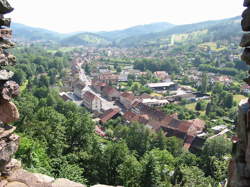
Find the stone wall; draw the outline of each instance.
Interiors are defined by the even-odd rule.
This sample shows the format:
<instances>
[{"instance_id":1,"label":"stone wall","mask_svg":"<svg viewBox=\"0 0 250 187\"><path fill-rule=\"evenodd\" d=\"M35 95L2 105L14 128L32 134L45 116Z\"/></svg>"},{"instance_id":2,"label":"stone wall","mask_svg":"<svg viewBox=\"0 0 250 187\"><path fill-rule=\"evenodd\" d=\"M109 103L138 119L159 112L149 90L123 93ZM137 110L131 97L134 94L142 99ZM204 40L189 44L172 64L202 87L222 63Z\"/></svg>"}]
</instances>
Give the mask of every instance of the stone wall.
<instances>
[{"instance_id":1,"label":"stone wall","mask_svg":"<svg viewBox=\"0 0 250 187\"><path fill-rule=\"evenodd\" d=\"M7 125L19 119L19 114L15 104L11 102L12 98L16 97L19 93L19 88L18 84L10 80L14 73L6 70L3 67L15 65L16 61L15 57L8 52L8 49L14 47L14 43L11 42L10 39L12 35L12 30L8 27L10 27L11 20L8 18L4 18L4 14L10 13L13 9L6 0L0 0L0 176L2 177L10 175L12 171L16 168L20 167L20 163L13 159L12 157L18 149L19 139L17 135L13 134L16 128L12 126Z\"/></svg>"}]
</instances>

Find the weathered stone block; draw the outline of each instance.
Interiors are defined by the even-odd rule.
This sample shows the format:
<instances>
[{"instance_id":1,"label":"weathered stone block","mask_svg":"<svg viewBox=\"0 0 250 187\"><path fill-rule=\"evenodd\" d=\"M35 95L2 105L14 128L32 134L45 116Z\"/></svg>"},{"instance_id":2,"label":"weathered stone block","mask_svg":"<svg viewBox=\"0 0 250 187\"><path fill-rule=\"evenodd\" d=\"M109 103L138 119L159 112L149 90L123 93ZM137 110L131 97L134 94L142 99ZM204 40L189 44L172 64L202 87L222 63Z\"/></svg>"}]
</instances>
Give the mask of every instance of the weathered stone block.
<instances>
[{"instance_id":1,"label":"weathered stone block","mask_svg":"<svg viewBox=\"0 0 250 187\"><path fill-rule=\"evenodd\" d=\"M0 139L10 136L16 129L16 127L7 125L4 125L6 126L0 129L4 130L0 132Z\"/></svg>"},{"instance_id":2,"label":"weathered stone block","mask_svg":"<svg viewBox=\"0 0 250 187\"><path fill-rule=\"evenodd\" d=\"M15 47L15 43L11 41L8 39L4 38L0 38L0 48L5 49L7 49Z\"/></svg>"},{"instance_id":3,"label":"weathered stone block","mask_svg":"<svg viewBox=\"0 0 250 187\"><path fill-rule=\"evenodd\" d=\"M87 187L87 186L82 184L73 182L67 179L59 179L55 180L52 184L52 187L67 187L65 186L70 187Z\"/></svg>"},{"instance_id":4,"label":"weathered stone block","mask_svg":"<svg viewBox=\"0 0 250 187\"><path fill-rule=\"evenodd\" d=\"M246 34L244 34L241 40L240 45L242 47L246 47L250 46L250 33Z\"/></svg>"},{"instance_id":5,"label":"weathered stone block","mask_svg":"<svg viewBox=\"0 0 250 187\"><path fill-rule=\"evenodd\" d=\"M19 114L18 110L15 105L14 103L10 102L5 102L7 103L2 103L0 106L0 121L2 121L4 123L9 123L17 121L19 118Z\"/></svg>"},{"instance_id":6,"label":"weathered stone block","mask_svg":"<svg viewBox=\"0 0 250 187\"><path fill-rule=\"evenodd\" d=\"M1 18L0 21L0 26L3 26L10 27L11 23L11 19L9 18Z\"/></svg>"},{"instance_id":7,"label":"weathered stone block","mask_svg":"<svg viewBox=\"0 0 250 187\"><path fill-rule=\"evenodd\" d=\"M12 30L7 28L8 29L0 29L0 37L5 38L11 38L12 36Z\"/></svg>"},{"instance_id":8,"label":"weathered stone block","mask_svg":"<svg viewBox=\"0 0 250 187\"><path fill-rule=\"evenodd\" d=\"M0 170L2 173L4 169L5 170L6 165L11 161L11 156L12 158L13 154L15 154L18 149L19 141L19 137L15 135L16 136L14 141L4 140L6 141L2 140L0 143Z\"/></svg>"},{"instance_id":9,"label":"weathered stone block","mask_svg":"<svg viewBox=\"0 0 250 187\"><path fill-rule=\"evenodd\" d=\"M14 170L21 169L21 162L15 159L11 159L11 160L7 165L6 164L2 170L2 175L6 176L10 176Z\"/></svg>"},{"instance_id":10,"label":"weathered stone block","mask_svg":"<svg viewBox=\"0 0 250 187\"><path fill-rule=\"evenodd\" d=\"M8 183L5 187L29 187L25 184L20 182L12 182Z\"/></svg>"},{"instance_id":11,"label":"weathered stone block","mask_svg":"<svg viewBox=\"0 0 250 187\"><path fill-rule=\"evenodd\" d=\"M5 66L9 65L9 63L8 59L4 54L0 54L0 66Z\"/></svg>"},{"instance_id":12,"label":"weathered stone block","mask_svg":"<svg viewBox=\"0 0 250 187\"><path fill-rule=\"evenodd\" d=\"M5 81L8 80L13 77L14 73L10 71L4 70L0 70L0 81L3 80Z\"/></svg>"},{"instance_id":13,"label":"weathered stone block","mask_svg":"<svg viewBox=\"0 0 250 187\"><path fill-rule=\"evenodd\" d=\"M41 183L50 183L54 181L55 179L53 177L49 177L49 176L37 173L34 173L34 176L37 177L37 181Z\"/></svg>"},{"instance_id":14,"label":"weathered stone block","mask_svg":"<svg viewBox=\"0 0 250 187\"><path fill-rule=\"evenodd\" d=\"M12 175L7 178L8 181L11 182L20 182L25 184L30 187L49 187L53 186L49 183L47 183L39 182L38 178L33 174L22 169L18 169L20 170L16 170Z\"/></svg>"},{"instance_id":15,"label":"weathered stone block","mask_svg":"<svg viewBox=\"0 0 250 187\"><path fill-rule=\"evenodd\" d=\"M243 53L241 57L241 60L245 62L246 62L246 64L250 65L250 48L246 48Z\"/></svg>"},{"instance_id":16,"label":"weathered stone block","mask_svg":"<svg viewBox=\"0 0 250 187\"><path fill-rule=\"evenodd\" d=\"M244 0L243 6L248 7L250 6L250 0Z\"/></svg>"},{"instance_id":17,"label":"weathered stone block","mask_svg":"<svg viewBox=\"0 0 250 187\"><path fill-rule=\"evenodd\" d=\"M0 14L6 14L11 12L15 9L14 8L13 9L7 0L0 0Z\"/></svg>"},{"instance_id":18,"label":"weathered stone block","mask_svg":"<svg viewBox=\"0 0 250 187\"><path fill-rule=\"evenodd\" d=\"M2 99L7 100L5 101L9 101L13 98L19 95L20 91L19 86L16 82L12 81L8 81L3 85L2 89L0 86L0 93L2 97Z\"/></svg>"},{"instance_id":19,"label":"weathered stone block","mask_svg":"<svg viewBox=\"0 0 250 187\"><path fill-rule=\"evenodd\" d=\"M5 187L8 183L8 181L6 180L0 180L0 187Z\"/></svg>"},{"instance_id":20,"label":"weathered stone block","mask_svg":"<svg viewBox=\"0 0 250 187\"><path fill-rule=\"evenodd\" d=\"M250 31L250 8L248 8L243 12L242 17L243 18L241 22L242 30L245 31Z\"/></svg>"}]
</instances>

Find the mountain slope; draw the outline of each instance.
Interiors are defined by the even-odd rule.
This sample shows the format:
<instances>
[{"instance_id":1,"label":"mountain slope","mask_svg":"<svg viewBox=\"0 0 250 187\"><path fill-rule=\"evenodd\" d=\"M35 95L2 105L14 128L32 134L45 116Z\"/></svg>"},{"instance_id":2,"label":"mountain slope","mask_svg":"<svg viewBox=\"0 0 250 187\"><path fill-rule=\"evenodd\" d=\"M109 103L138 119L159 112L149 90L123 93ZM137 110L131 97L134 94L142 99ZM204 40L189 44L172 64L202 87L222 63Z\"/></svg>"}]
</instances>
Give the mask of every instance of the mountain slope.
<instances>
[{"instance_id":1,"label":"mountain slope","mask_svg":"<svg viewBox=\"0 0 250 187\"><path fill-rule=\"evenodd\" d=\"M57 41L61 39L65 35L56 32L50 31L45 29L32 27L17 23L13 23L11 26L11 27L13 30L13 32L15 40L22 41L41 41L52 40Z\"/></svg>"},{"instance_id":2,"label":"mountain slope","mask_svg":"<svg viewBox=\"0 0 250 187\"><path fill-rule=\"evenodd\" d=\"M145 35L145 34L161 32L171 28L175 26L174 25L166 22L160 22L158 23L148 24L144 25L140 25L128 28L128 29L114 31L106 32L100 32L96 33L106 38L108 38L112 40L119 40L134 36Z\"/></svg>"},{"instance_id":3,"label":"mountain slope","mask_svg":"<svg viewBox=\"0 0 250 187\"><path fill-rule=\"evenodd\" d=\"M25 25L14 23L12 27L14 31L14 38L17 40L33 42L34 41L46 41L50 40L57 43L68 46L86 45L95 46L102 46L113 45L123 47L146 46L150 46L174 43L185 40L187 41L196 38L200 40L211 42L217 39L223 40L221 39L231 40L241 35L241 30L240 23L241 17L236 17L227 19L212 21L208 21L194 24L180 25L175 26L175 25L167 23L157 23L145 25L141 25L122 30L106 32L91 33L85 32L80 33L62 34L44 29L31 27Z\"/></svg>"},{"instance_id":4,"label":"mountain slope","mask_svg":"<svg viewBox=\"0 0 250 187\"><path fill-rule=\"evenodd\" d=\"M233 18L213 21L209 21L193 24L182 25L173 27L163 32L157 33L153 33L139 36L135 36L121 40L118 45L125 46L132 46L151 45L164 43L172 41L171 40L173 35L188 34L195 32L202 31L207 31L203 33L204 37L208 37L208 35L210 35L210 39L213 38L213 39L227 37L233 36L241 34L241 30L240 23L241 18L239 17L235 17Z\"/></svg>"},{"instance_id":5,"label":"mountain slope","mask_svg":"<svg viewBox=\"0 0 250 187\"><path fill-rule=\"evenodd\" d=\"M84 45L99 46L105 46L111 44L111 41L103 37L96 34L90 33L80 33L66 38L61 41L62 46L63 45L70 46Z\"/></svg>"}]
</instances>

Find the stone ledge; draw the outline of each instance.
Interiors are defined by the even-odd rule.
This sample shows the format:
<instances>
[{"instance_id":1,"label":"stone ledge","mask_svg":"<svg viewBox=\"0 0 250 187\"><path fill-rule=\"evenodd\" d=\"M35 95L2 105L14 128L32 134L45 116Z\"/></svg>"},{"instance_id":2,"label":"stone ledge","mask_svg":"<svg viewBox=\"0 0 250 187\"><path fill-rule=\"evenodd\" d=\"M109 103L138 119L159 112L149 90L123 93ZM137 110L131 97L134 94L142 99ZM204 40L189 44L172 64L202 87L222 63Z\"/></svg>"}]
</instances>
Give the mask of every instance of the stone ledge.
<instances>
[{"instance_id":1,"label":"stone ledge","mask_svg":"<svg viewBox=\"0 0 250 187\"><path fill-rule=\"evenodd\" d=\"M12 175L4 178L0 178L0 187L87 187L86 185L74 182L63 178L55 179L52 177L45 175L37 173L32 173L22 169L18 169L14 171ZM121 186L113 186L97 184L98 185L90 186L93 187L123 187Z\"/></svg>"}]
</instances>

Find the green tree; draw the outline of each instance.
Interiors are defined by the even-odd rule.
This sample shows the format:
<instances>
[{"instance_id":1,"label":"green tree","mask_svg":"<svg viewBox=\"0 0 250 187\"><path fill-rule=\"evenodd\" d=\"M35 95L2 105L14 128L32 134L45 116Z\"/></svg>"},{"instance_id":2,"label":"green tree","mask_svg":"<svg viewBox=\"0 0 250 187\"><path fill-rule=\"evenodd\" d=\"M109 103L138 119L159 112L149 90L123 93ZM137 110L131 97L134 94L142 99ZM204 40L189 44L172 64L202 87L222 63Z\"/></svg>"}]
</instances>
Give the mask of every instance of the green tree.
<instances>
[{"instance_id":1,"label":"green tree","mask_svg":"<svg viewBox=\"0 0 250 187\"><path fill-rule=\"evenodd\" d=\"M175 174L174 178L175 183L173 184L178 184L185 187L189 187L193 186L198 187L206 187L210 185L213 181L212 179L208 177L209 178L205 177L205 176L204 172L197 167L195 166L183 166L185 167L181 167L179 171Z\"/></svg>"},{"instance_id":2,"label":"green tree","mask_svg":"<svg viewBox=\"0 0 250 187\"><path fill-rule=\"evenodd\" d=\"M201 102L198 102L195 107L195 110L200 111L202 109L202 105Z\"/></svg>"},{"instance_id":3,"label":"green tree","mask_svg":"<svg viewBox=\"0 0 250 187\"><path fill-rule=\"evenodd\" d=\"M138 156L142 156L146 151L150 149L151 141L151 133L149 129L144 125L136 123L132 123L129 128L125 127L122 125L120 125L116 127L114 132L114 136L118 138L123 138L126 142L130 150L134 150L137 152Z\"/></svg>"},{"instance_id":4,"label":"green tree","mask_svg":"<svg viewBox=\"0 0 250 187\"><path fill-rule=\"evenodd\" d=\"M83 176L84 170L77 165L75 164L74 164L65 163L61 165L61 168L59 172L58 178L66 178L73 181L85 184L87 181Z\"/></svg>"},{"instance_id":5,"label":"green tree","mask_svg":"<svg viewBox=\"0 0 250 187\"><path fill-rule=\"evenodd\" d=\"M50 165L50 160L47 154L46 155L46 150L42 144L41 142L37 141L27 137L23 134L21 134L22 137L20 143L18 151L16 154L16 158L22 160L22 165L27 169L32 171L33 172L37 172L45 174L50 175L52 169Z\"/></svg>"},{"instance_id":6,"label":"green tree","mask_svg":"<svg viewBox=\"0 0 250 187\"><path fill-rule=\"evenodd\" d=\"M140 183L142 172L142 167L141 165L133 155L129 155L125 158L127 159L118 167L118 172L119 176L125 187L140 187Z\"/></svg>"},{"instance_id":7,"label":"green tree","mask_svg":"<svg viewBox=\"0 0 250 187\"><path fill-rule=\"evenodd\" d=\"M234 107L233 106L233 95L229 93L229 95L228 93L225 97L225 99L224 103L225 107L230 108Z\"/></svg>"},{"instance_id":8,"label":"green tree","mask_svg":"<svg viewBox=\"0 0 250 187\"><path fill-rule=\"evenodd\" d=\"M128 148L125 142L120 142L112 143L114 142L109 142L105 147L102 158L101 162L102 170L101 172L103 177L103 182L105 182L105 184L114 185L119 185L120 181L121 182L118 178L118 169L121 164L124 163L129 152Z\"/></svg>"},{"instance_id":9,"label":"green tree","mask_svg":"<svg viewBox=\"0 0 250 187\"><path fill-rule=\"evenodd\" d=\"M203 93L207 93L208 89L208 77L206 73L204 73L203 72L202 77L201 92Z\"/></svg>"},{"instance_id":10,"label":"green tree","mask_svg":"<svg viewBox=\"0 0 250 187\"><path fill-rule=\"evenodd\" d=\"M169 186L170 178L170 177L174 171L175 166L175 162L176 162L174 158L169 152L165 150L154 149L144 155L142 162L143 169L142 182L142 186L148 187L157 186Z\"/></svg>"},{"instance_id":11,"label":"green tree","mask_svg":"<svg viewBox=\"0 0 250 187\"><path fill-rule=\"evenodd\" d=\"M24 73L22 70L18 69L14 71L16 72L15 73L13 77L11 78L20 85L25 81L26 77L25 71Z\"/></svg>"}]
</instances>

